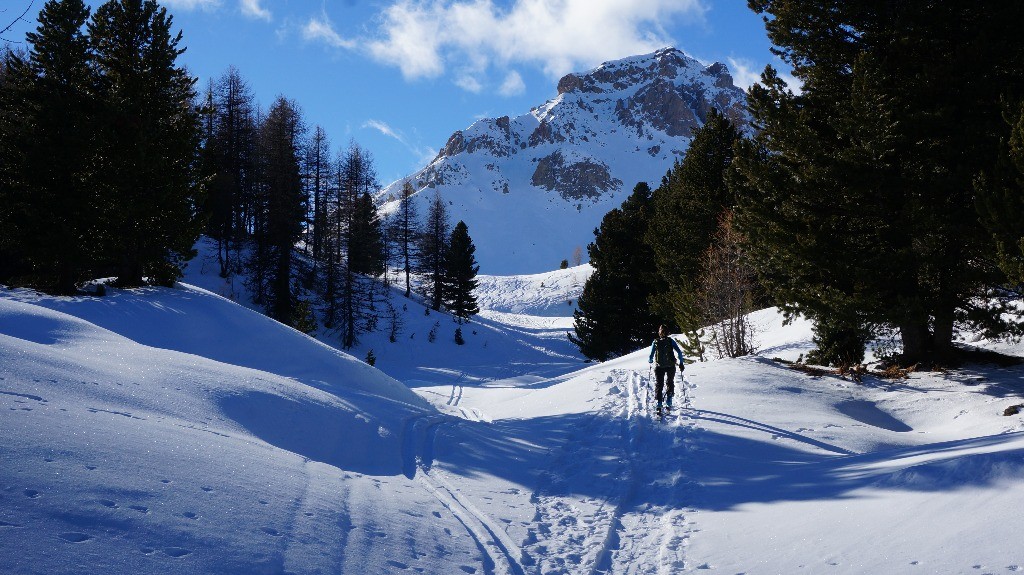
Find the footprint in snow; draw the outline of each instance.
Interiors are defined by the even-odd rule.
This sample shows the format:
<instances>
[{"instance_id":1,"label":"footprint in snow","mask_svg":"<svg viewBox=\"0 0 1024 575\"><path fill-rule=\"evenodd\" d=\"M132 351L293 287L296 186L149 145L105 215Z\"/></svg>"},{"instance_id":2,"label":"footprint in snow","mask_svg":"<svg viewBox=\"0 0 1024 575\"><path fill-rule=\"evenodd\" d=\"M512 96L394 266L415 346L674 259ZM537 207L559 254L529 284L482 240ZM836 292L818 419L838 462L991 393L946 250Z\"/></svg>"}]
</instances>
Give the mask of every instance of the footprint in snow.
<instances>
[{"instance_id":1,"label":"footprint in snow","mask_svg":"<svg viewBox=\"0 0 1024 575\"><path fill-rule=\"evenodd\" d=\"M262 527L261 530L262 531L268 535L276 537L280 537L281 533L277 530L269 527Z\"/></svg>"},{"instance_id":2,"label":"footprint in snow","mask_svg":"<svg viewBox=\"0 0 1024 575\"><path fill-rule=\"evenodd\" d=\"M186 556L192 553L192 551L184 548L176 547L168 547L162 550L167 556L178 558Z\"/></svg>"},{"instance_id":3,"label":"footprint in snow","mask_svg":"<svg viewBox=\"0 0 1024 575\"><path fill-rule=\"evenodd\" d=\"M193 512L183 512L182 515L185 518L194 520L198 518L197 514Z\"/></svg>"},{"instance_id":4,"label":"footprint in snow","mask_svg":"<svg viewBox=\"0 0 1024 575\"><path fill-rule=\"evenodd\" d=\"M148 507L140 505L130 505L129 508L135 511L139 512L143 514L148 514L149 512Z\"/></svg>"},{"instance_id":5,"label":"footprint in snow","mask_svg":"<svg viewBox=\"0 0 1024 575\"><path fill-rule=\"evenodd\" d=\"M24 489L23 494L27 497L31 499L36 499L40 497L40 493L36 490L32 489Z\"/></svg>"},{"instance_id":6,"label":"footprint in snow","mask_svg":"<svg viewBox=\"0 0 1024 575\"><path fill-rule=\"evenodd\" d=\"M98 499L98 503L105 507L111 508L115 508L115 509L119 507L117 503L111 500L103 499L99 500Z\"/></svg>"},{"instance_id":7,"label":"footprint in snow","mask_svg":"<svg viewBox=\"0 0 1024 575\"><path fill-rule=\"evenodd\" d=\"M59 537L64 540L68 542L75 543L81 543L89 540L93 538L93 537L84 533L78 532L66 532L60 534Z\"/></svg>"}]
</instances>

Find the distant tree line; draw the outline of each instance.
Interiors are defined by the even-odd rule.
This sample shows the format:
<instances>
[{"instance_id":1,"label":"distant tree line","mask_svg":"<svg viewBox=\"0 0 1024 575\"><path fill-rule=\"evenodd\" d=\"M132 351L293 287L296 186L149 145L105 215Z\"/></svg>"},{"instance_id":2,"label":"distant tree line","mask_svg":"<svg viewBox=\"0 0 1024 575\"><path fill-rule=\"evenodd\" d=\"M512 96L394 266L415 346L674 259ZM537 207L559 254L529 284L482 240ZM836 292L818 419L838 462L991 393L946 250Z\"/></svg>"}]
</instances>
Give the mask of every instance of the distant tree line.
<instances>
[{"instance_id":1,"label":"distant tree line","mask_svg":"<svg viewBox=\"0 0 1024 575\"><path fill-rule=\"evenodd\" d=\"M803 86L794 93L770 66L747 94L755 135L744 138L716 114L697 133L685 158L676 164L649 198L642 190L604 220L590 249L595 271L581 298L573 337L588 356L602 360L643 346L660 318L670 319L683 331L693 333L705 326L719 326L760 301L815 320L816 362L840 365L863 361L866 342L881 329L897 333L902 344L901 363L943 363L956 359L955 334L962 329L980 330L987 336L1019 335L1023 327L1011 301L1020 297L1024 266L1024 48L1016 33L1024 12L1024 3L965 3L789 0L750 0L750 7L764 16L769 37ZM637 268L613 255L622 243L639 263ZM722 341L727 355L744 352L744 346ZM620 231L646 229L642 242ZM628 329L619 322L625 317L635 318Z\"/></svg>"},{"instance_id":2,"label":"distant tree line","mask_svg":"<svg viewBox=\"0 0 1024 575\"><path fill-rule=\"evenodd\" d=\"M380 187L370 153L354 142L335 153L322 127L309 128L297 103L282 96L263 111L239 71L231 67L199 96L193 79L179 64L181 33L171 34L171 16L153 0L111 0L92 13L80 0L52 0L43 5L37 30L27 35L27 52L5 51L0 72L0 229L0 283L29 286L57 294L75 294L85 280L116 276L116 286L171 285L180 275L201 233L215 241L220 276L243 276L254 301L276 320L309 332L321 325L338 332L345 347L354 346L360 334L376 329L382 315L399 321L384 291L395 268L405 273L406 297L411 296L413 277L421 276L432 308L445 307L461 320L476 314L474 246L462 221L451 230L445 205L436 197L423 223L418 222L412 186L405 185L399 207L385 222L373 200Z\"/></svg>"}]
</instances>

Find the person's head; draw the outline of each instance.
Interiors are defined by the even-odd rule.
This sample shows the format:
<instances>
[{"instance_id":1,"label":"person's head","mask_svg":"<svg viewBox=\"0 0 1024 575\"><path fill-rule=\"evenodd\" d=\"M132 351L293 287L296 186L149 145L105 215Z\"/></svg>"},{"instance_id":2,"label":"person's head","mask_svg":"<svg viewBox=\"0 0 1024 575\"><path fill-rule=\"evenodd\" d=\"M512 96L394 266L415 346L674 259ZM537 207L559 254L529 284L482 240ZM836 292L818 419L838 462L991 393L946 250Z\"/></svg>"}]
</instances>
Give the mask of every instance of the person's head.
<instances>
[{"instance_id":1,"label":"person's head","mask_svg":"<svg viewBox=\"0 0 1024 575\"><path fill-rule=\"evenodd\" d=\"M666 326L667 325L661 324L658 329L658 336L661 337L665 337L667 334L668 330Z\"/></svg>"}]
</instances>

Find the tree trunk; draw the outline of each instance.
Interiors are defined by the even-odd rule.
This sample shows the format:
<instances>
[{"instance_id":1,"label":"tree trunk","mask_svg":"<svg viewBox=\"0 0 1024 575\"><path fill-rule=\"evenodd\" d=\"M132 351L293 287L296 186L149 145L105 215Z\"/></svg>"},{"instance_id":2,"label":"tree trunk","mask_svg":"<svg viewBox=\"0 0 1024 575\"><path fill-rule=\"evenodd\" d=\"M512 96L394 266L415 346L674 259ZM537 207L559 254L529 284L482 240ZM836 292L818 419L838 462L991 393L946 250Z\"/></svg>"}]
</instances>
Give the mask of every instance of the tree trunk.
<instances>
[{"instance_id":1,"label":"tree trunk","mask_svg":"<svg viewBox=\"0 0 1024 575\"><path fill-rule=\"evenodd\" d=\"M950 359L954 353L952 342L954 330L954 317L953 310L949 309L936 313L934 321L934 328L932 336L932 349L935 359L940 361Z\"/></svg>"},{"instance_id":2,"label":"tree trunk","mask_svg":"<svg viewBox=\"0 0 1024 575\"><path fill-rule=\"evenodd\" d=\"M929 356L930 333L926 321L908 321L900 324L899 328L903 347L901 362L906 365L912 365L920 362L924 360Z\"/></svg>"}]
</instances>

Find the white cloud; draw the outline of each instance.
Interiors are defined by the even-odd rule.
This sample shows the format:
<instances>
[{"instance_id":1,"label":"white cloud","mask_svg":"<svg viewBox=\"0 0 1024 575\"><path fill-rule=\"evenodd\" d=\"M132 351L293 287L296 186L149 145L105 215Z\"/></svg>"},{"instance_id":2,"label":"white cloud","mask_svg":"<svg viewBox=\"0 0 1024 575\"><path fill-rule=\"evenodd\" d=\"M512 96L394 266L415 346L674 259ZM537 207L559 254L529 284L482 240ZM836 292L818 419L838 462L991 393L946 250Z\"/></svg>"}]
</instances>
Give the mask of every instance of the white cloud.
<instances>
[{"instance_id":1,"label":"white cloud","mask_svg":"<svg viewBox=\"0 0 1024 575\"><path fill-rule=\"evenodd\" d=\"M748 89L752 84L760 82L761 76L764 66L757 67L758 65L747 59L740 59L729 57L729 66L733 76L735 85L744 89ZM780 70L776 66L776 70L779 76L788 86L794 93L801 93L801 84L795 77Z\"/></svg>"},{"instance_id":2,"label":"white cloud","mask_svg":"<svg viewBox=\"0 0 1024 575\"><path fill-rule=\"evenodd\" d=\"M398 67L406 78L437 77L450 65L485 69L492 66L501 68L513 64L539 65L549 76L557 77L571 71L628 55L648 52L673 43L659 23L680 17L702 19L707 9L703 0L566 0L514 0L507 9L496 6L494 0L398 0L383 11L379 36L366 46L375 59Z\"/></svg>"},{"instance_id":3,"label":"white cloud","mask_svg":"<svg viewBox=\"0 0 1024 575\"><path fill-rule=\"evenodd\" d=\"M271 12L261 5L261 0L239 0L239 4L242 14L250 18L259 19L270 21L272 18Z\"/></svg>"},{"instance_id":4,"label":"white cloud","mask_svg":"<svg viewBox=\"0 0 1024 575\"><path fill-rule=\"evenodd\" d=\"M454 83L459 87L466 91L473 93L480 93L483 89L483 85L473 73L465 73L460 75L455 79Z\"/></svg>"},{"instance_id":5,"label":"white cloud","mask_svg":"<svg viewBox=\"0 0 1024 575\"><path fill-rule=\"evenodd\" d=\"M763 68L757 70L756 64L749 60L745 59L740 59L729 57L729 66L736 86L747 89L752 85L760 80L760 75Z\"/></svg>"},{"instance_id":6,"label":"white cloud","mask_svg":"<svg viewBox=\"0 0 1024 575\"><path fill-rule=\"evenodd\" d=\"M321 41L332 47L339 48L346 48L350 49L356 47L356 42L342 37L335 31L332 24L326 16L327 15L323 15L319 18L311 18L302 29L302 35L305 40L310 41Z\"/></svg>"},{"instance_id":7,"label":"white cloud","mask_svg":"<svg viewBox=\"0 0 1024 575\"><path fill-rule=\"evenodd\" d=\"M369 119L361 127L373 129L388 137L394 139L400 143L416 157L416 166L421 167L434 159L437 155L438 151L430 146L422 147L411 144L406 136L401 132L394 129L386 123L375 119Z\"/></svg>"},{"instance_id":8,"label":"white cloud","mask_svg":"<svg viewBox=\"0 0 1024 575\"><path fill-rule=\"evenodd\" d=\"M168 7L189 11L196 10L211 11L219 8L221 4L221 0L162 0L162 3Z\"/></svg>"},{"instance_id":9,"label":"white cloud","mask_svg":"<svg viewBox=\"0 0 1024 575\"><path fill-rule=\"evenodd\" d=\"M499 89L499 94L508 97L520 95L525 92L525 84L520 74L513 70L507 74Z\"/></svg>"},{"instance_id":10,"label":"white cloud","mask_svg":"<svg viewBox=\"0 0 1024 575\"><path fill-rule=\"evenodd\" d=\"M406 144L405 138L398 132L389 126L387 123L373 119L370 119L365 122L362 127L365 128L370 128L378 131L382 134L397 140L402 143Z\"/></svg>"}]
</instances>

